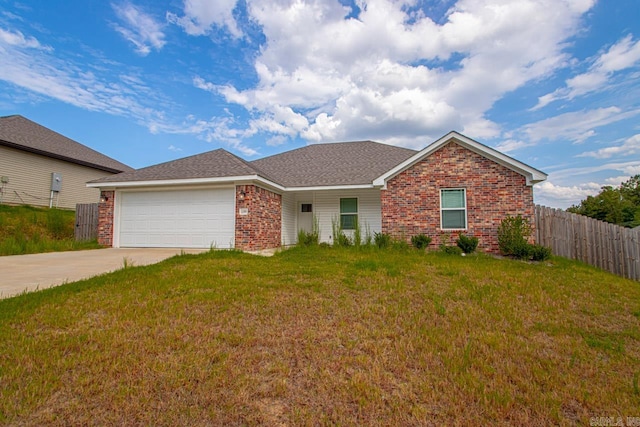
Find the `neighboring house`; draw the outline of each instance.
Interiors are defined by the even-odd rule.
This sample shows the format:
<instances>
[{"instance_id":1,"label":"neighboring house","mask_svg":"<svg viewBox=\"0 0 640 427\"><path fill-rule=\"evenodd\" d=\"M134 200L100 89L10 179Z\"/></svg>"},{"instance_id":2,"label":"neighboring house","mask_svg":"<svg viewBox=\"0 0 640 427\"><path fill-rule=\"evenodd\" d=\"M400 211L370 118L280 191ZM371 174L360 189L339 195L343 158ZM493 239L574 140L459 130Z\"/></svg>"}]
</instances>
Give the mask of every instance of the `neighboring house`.
<instances>
[{"instance_id":1,"label":"neighboring house","mask_svg":"<svg viewBox=\"0 0 640 427\"><path fill-rule=\"evenodd\" d=\"M86 182L133 169L117 161L21 116L14 115L0 118L0 203L11 204L25 204L37 206L50 206L62 208L75 209L77 203L95 203L99 201L99 189L86 187Z\"/></svg>"},{"instance_id":2,"label":"neighboring house","mask_svg":"<svg viewBox=\"0 0 640 427\"><path fill-rule=\"evenodd\" d=\"M321 242L332 242L334 225L341 225L344 232L353 234L358 225L362 235L384 232L408 241L414 235L423 233L432 237L434 246L451 239L451 244L460 232L480 238L480 247L487 251L497 252L497 229L504 216L521 214L533 222L534 209L532 185L546 179L546 174L456 132L451 132L420 151L416 151L368 141L311 145L251 162L246 161L222 149L96 180L87 185L101 189L99 240L104 245L118 247L210 247L255 250L296 244L298 230L311 231L315 222L319 229Z\"/></svg>"}]
</instances>

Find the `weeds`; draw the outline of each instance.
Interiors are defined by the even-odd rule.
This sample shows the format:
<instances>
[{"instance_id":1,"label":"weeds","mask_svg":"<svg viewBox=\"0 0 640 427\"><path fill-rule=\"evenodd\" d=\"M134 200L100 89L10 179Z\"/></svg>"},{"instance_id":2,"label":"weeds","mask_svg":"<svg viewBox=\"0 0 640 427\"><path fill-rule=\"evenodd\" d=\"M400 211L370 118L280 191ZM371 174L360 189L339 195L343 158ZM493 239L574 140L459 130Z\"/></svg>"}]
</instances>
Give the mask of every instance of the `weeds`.
<instances>
[{"instance_id":1,"label":"weeds","mask_svg":"<svg viewBox=\"0 0 640 427\"><path fill-rule=\"evenodd\" d=\"M375 232L374 235L374 242L377 247L381 249L389 248L391 246L392 240L391 236L388 234L380 232Z\"/></svg>"},{"instance_id":2,"label":"weeds","mask_svg":"<svg viewBox=\"0 0 640 427\"><path fill-rule=\"evenodd\" d=\"M12 206L0 205L0 256L48 252L78 250L100 248L96 241L76 242L74 237L75 215L73 211L54 209L39 208L28 206Z\"/></svg>"}]
</instances>

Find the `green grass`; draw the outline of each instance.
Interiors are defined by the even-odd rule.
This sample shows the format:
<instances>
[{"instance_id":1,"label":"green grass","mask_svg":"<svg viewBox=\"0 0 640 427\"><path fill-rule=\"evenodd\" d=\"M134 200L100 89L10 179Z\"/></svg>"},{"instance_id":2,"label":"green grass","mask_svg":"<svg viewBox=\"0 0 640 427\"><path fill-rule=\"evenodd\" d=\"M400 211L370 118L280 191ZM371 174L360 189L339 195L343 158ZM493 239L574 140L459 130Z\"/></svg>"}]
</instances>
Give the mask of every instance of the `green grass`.
<instances>
[{"instance_id":1,"label":"green grass","mask_svg":"<svg viewBox=\"0 0 640 427\"><path fill-rule=\"evenodd\" d=\"M72 250L92 249L101 247L94 241L76 242L74 238L75 212L65 210L41 208L28 206L14 206L0 205L0 256Z\"/></svg>"},{"instance_id":2,"label":"green grass","mask_svg":"<svg viewBox=\"0 0 640 427\"><path fill-rule=\"evenodd\" d=\"M215 251L200 255L180 255L153 266L131 266L110 274L0 301L0 425L377 425L588 425L591 416L638 416L640 363L640 285L581 264L557 258L545 263L528 263L479 255L463 257L409 250L299 247L265 258L229 251Z\"/></svg>"}]
</instances>

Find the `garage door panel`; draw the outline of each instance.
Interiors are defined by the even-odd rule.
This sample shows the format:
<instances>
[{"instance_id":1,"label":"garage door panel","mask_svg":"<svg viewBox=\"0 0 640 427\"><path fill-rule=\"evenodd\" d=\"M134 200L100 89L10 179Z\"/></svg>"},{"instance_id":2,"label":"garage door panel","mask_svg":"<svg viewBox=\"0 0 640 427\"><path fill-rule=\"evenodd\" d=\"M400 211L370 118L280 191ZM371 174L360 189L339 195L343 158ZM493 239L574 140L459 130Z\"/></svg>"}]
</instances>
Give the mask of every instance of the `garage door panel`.
<instances>
[{"instance_id":1,"label":"garage door panel","mask_svg":"<svg viewBox=\"0 0 640 427\"><path fill-rule=\"evenodd\" d=\"M234 188L224 189L122 193L120 204L120 246L127 247L190 247L207 248L213 246L220 248L233 247L235 219Z\"/></svg>"}]
</instances>

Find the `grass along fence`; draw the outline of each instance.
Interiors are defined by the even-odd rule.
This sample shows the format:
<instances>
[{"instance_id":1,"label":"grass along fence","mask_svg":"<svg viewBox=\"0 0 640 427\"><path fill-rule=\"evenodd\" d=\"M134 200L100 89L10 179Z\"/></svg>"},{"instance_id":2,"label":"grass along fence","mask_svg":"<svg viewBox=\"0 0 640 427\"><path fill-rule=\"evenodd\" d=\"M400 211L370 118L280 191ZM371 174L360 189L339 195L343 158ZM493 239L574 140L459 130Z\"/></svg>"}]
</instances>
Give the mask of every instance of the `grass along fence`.
<instances>
[{"instance_id":1,"label":"grass along fence","mask_svg":"<svg viewBox=\"0 0 640 427\"><path fill-rule=\"evenodd\" d=\"M640 231L630 229L569 212L537 205L535 211L536 241L540 244L551 248L555 255L578 260L603 269L620 276L640 281Z\"/></svg>"}]
</instances>

